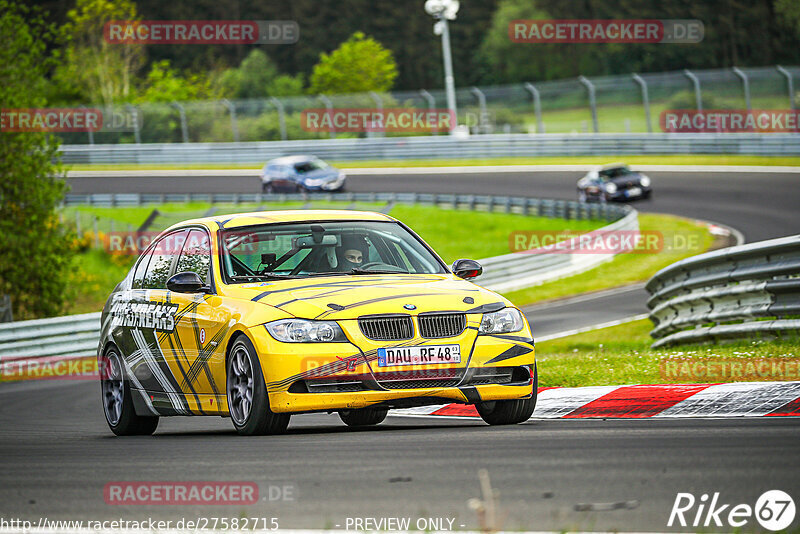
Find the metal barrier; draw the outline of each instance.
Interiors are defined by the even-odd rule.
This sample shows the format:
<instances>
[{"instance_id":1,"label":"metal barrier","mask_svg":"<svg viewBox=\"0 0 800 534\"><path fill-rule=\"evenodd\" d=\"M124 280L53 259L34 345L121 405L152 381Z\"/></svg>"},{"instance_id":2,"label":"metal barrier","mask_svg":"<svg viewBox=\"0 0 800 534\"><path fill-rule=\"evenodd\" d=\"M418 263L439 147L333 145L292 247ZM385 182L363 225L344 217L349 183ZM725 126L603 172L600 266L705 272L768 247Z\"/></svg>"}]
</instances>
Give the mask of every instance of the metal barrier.
<instances>
[{"instance_id":1,"label":"metal barrier","mask_svg":"<svg viewBox=\"0 0 800 534\"><path fill-rule=\"evenodd\" d=\"M376 193L344 193L340 194L304 195L230 194L200 195L155 195L123 194L67 195L66 205L130 206L156 202L206 201L231 203L304 200L340 200L355 202L415 203L481 211L513 213L570 219L602 219L612 223L594 232L638 229L638 213L626 205L586 204L570 201L517 197L500 197L471 195ZM0 363L11 360L53 357L72 358L91 356L96 353L100 327L100 313L86 314L17 322L0 325ZM509 291L582 272L614 257L609 254L600 255L578 254L509 254L480 260L485 269L485 274L477 280L480 285L496 291Z\"/></svg>"},{"instance_id":2,"label":"metal barrier","mask_svg":"<svg viewBox=\"0 0 800 534\"><path fill-rule=\"evenodd\" d=\"M645 287L652 296L648 302L650 318L655 325L650 335L657 340L653 348L684 343L713 342L726 339L743 339L756 336L771 336L800 329L800 234L719 250L682 260L656 273Z\"/></svg>"},{"instance_id":3,"label":"metal barrier","mask_svg":"<svg viewBox=\"0 0 800 534\"><path fill-rule=\"evenodd\" d=\"M100 329L100 312L26 321L0 324L0 362L19 359L39 358L52 356L69 357L83 357L96 355Z\"/></svg>"},{"instance_id":4,"label":"metal barrier","mask_svg":"<svg viewBox=\"0 0 800 534\"><path fill-rule=\"evenodd\" d=\"M263 163L277 157L301 153L310 153L322 158L341 161L387 159L444 159L585 155L654 154L727 154L794 155L800 152L800 134L714 133L653 133L649 134L503 134L471 136L464 139L451 136L429 136L281 141L232 143L186 143L91 145L62 145L62 162L69 164L122 163L135 164L173 163Z\"/></svg>"}]
</instances>

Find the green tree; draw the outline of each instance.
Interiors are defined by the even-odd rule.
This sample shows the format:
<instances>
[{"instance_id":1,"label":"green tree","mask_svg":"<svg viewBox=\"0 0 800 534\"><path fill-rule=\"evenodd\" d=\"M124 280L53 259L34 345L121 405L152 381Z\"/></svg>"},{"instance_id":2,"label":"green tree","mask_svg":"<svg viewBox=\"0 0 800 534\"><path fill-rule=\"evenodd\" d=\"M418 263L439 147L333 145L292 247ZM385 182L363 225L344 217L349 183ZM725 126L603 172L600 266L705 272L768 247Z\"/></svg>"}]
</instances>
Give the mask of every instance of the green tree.
<instances>
[{"instance_id":1,"label":"green tree","mask_svg":"<svg viewBox=\"0 0 800 534\"><path fill-rule=\"evenodd\" d=\"M67 282L73 254L72 241L54 211L62 199L65 189L60 165L56 164L58 144L53 136L45 133L0 131L0 293L11 296L16 319L56 315L61 311L69 293ZM0 80L0 100L4 108L18 109L42 107L46 105L46 76L52 65L46 54L47 43L53 39L53 31L37 13L23 7L0 0Z\"/></svg>"},{"instance_id":2,"label":"green tree","mask_svg":"<svg viewBox=\"0 0 800 534\"><path fill-rule=\"evenodd\" d=\"M196 75L181 76L176 70L171 68L169 60L162 60L153 63L144 83L143 88L136 100L140 102L165 102L194 100L210 96L209 82L208 78Z\"/></svg>"},{"instance_id":3,"label":"green tree","mask_svg":"<svg viewBox=\"0 0 800 534\"><path fill-rule=\"evenodd\" d=\"M330 54L321 53L319 62L312 68L310 92L314 94L328 93L332 94L371 91L383 92L391 89L398 74L396 63L390 50L386 49L377 41L356 31L348 40Z\"/></svg>"},{"instance_id":4,"label":"green tree","mask_svg":"<svg viewBox=\"0 0 800 534\"><path fill-rule=\"evenodd\" d=\"M301 74L296 77L280 74L276 66L264 52L258 49L253 49L241 63L239 67L226 70L222 75L220 81L223 93L230 98L244 99L249 98L262 98L270 96L292 96L302 94L303 90L303 80Z\"/></svg>"},{"instance_id":5,"label":"green tree","mask_svg":"<svg viewBox=\"0 0 800 534\"><path fill-rule=\"evenodd\" d=\"M104 24L113 20L128 21L139 20L135 3L130 0L77 0L76 7L67 12L67 22L63 28L65 43L61 65L56 71L55 76L57 83L70 87L82 95L84 101L108 105L133 100L136 75L144 63L145 55L143 45L130 43L108 43L104 37Z\"/></svg>"}]
</instances>

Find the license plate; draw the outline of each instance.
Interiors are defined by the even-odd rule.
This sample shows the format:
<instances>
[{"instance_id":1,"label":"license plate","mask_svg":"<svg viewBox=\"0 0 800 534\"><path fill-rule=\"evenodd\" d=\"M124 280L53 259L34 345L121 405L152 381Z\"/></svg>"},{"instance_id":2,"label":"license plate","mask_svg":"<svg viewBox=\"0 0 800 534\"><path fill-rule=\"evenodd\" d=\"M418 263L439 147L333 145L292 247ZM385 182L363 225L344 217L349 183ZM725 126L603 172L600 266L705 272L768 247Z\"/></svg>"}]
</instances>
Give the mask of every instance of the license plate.
<instances>
[{"instance_id":1,"label":"license plate","mask_svg":"<svg viewBox=\"0 0 800 534\"><path fill-rule=\"evenodd\" d=\"M460 350L460 345L456 344L451 344L447 345L430 345L422 346L378 348L378 367L390 367L408 365L428 365L461 363Z\"/></svg>"},{"instance_id":2,"label":"license plate","mask_svg":"<svg viewBox=\"0 0 800 534\"><path fill-rule=\"evenodd\" d=\"M626 191L626 195L629 197L634 196L640 196L641 194L641 189L637 187L632 187L634 188L631 188Z\"/></svg>"}]
</instances>

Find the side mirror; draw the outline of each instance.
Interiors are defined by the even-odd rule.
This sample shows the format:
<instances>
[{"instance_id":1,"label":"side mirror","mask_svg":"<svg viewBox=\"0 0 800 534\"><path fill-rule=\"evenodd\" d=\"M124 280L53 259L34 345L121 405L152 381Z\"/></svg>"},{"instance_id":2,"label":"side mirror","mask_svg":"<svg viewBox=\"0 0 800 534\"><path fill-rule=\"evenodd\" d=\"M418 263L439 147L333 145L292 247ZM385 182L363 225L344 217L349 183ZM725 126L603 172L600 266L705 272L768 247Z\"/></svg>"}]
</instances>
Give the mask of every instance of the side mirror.
<instances>
[{"instance_id":1,"label":"side mirror","mask_svg":"<svg viewBox=\"0 0 800 534\"><path fill-rule=\"evenodd\" d=\"M456 276L467 280L478 277L482 274L483 270L482 266L477 261L469 259L459 259L452 264L451 269Z\"/></svg>"},{"instance_id":2,"label":"side mirror","mask_svg":"<svg viewBox=\"0 0 800 534\"><path fill-rule=\"evenodd\" d=\"M175 274L168 280L166 285L168 290L180 293L196 293L205 292L208 288L204 283L197 273L188 271Z\"/></svg>"}]
</instances>

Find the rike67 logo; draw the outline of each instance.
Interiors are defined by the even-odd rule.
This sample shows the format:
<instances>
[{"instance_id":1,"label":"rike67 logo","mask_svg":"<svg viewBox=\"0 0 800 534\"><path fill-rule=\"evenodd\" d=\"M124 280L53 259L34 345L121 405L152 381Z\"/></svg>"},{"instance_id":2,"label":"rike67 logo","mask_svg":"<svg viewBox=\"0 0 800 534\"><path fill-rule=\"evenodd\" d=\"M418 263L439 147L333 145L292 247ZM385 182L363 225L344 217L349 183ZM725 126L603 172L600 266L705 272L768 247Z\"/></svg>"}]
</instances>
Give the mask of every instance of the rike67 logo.
<instances>
[{"instance_id":1,"label":"rike67 logo","mask_svg":"<svg viewBox=\"0 0 800 534\"><path fill-rule=\"evenodd\" d=\"M777 531L784 530L790 526L795 518L796 511L795 504L791 496L780 490L770 490L763 493L756 501L755 506L743 503L734 505L720 501L720 492L714 492L709 501L709 494L703 494L698 500L692 493L678 493L670 514L667 526L696 527L728 527L739 528L743 527L755 519L762 528L771 531Z\"/></svg>"}]
</instances>

